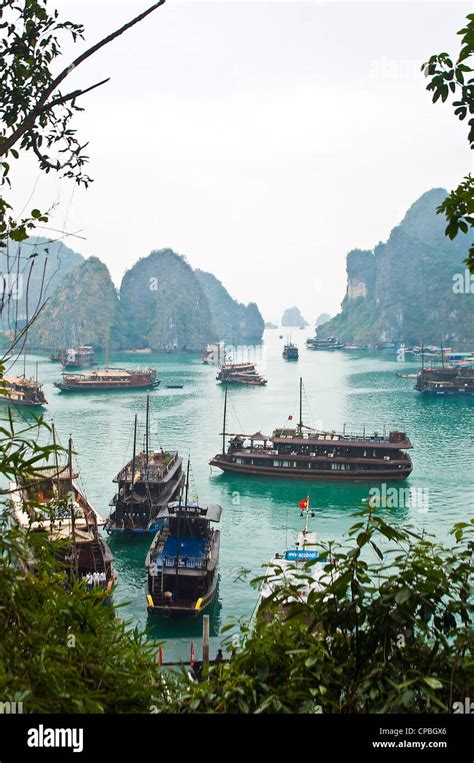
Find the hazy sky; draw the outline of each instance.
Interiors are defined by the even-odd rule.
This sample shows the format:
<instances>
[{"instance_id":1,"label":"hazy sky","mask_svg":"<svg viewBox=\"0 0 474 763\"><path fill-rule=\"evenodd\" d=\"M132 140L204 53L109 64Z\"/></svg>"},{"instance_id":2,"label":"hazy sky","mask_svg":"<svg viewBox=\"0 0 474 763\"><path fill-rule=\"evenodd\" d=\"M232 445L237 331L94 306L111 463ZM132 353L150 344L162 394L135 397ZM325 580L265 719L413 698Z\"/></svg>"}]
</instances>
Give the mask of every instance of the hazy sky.
<instances>
[{"instance_id":1,"label":"hazy sky","mask_svg":"<svg viewBox=\"0 0 474 763\"><path fill-rule=\"evenodd\" d=\"M42 178L33 162L24 161L15 171L17 209L60 202L51 226L82 232L86 240L66 239L67 244L86 256L97 255L106 263L117 286L125 270L152 250L168 246L186 255L192 266L213 272L236 299L258 303L266 320L280 320L283 309L297 303L311 324L320 312L336 313L345 290L345 256L352 247L371 248L386 237L417 197L433 186L454 187L471 168L466 125L457 121L448 105L433 104L418 66L434 52L458 51L457 31L472 8L471 3L439 2L214 2L168 0L164 6L80 67L69 83L85 87L109 75L112 81L81 99L86 111L75 120L82 141L89 140L91 186L87 192L50 176ZM149 6L148 0L55 2L64 18L85 23L89 45ZM84 48L81 44L65 47L72 58Z\"/></svg>"}]
</instances>

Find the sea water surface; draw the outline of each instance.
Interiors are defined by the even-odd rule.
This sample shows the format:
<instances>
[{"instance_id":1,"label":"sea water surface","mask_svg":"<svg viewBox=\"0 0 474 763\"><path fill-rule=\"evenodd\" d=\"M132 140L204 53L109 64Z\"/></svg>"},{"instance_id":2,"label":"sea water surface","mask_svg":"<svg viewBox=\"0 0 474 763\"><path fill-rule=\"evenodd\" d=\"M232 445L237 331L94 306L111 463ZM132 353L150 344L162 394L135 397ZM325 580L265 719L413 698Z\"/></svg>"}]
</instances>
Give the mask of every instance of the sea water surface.
<instances>
[{"instance_id":1,"label":"sea water surface","mask_svg":"<svg viewBox=\"0 0 474 763\"><path fill-rule=\"evenodd\" d=\"M235 358L254 359L268 382L267 387L232 387L229 391L227 431L270 434L274 428L299 420L299 377L304 381L304 423L331 431L388 431L395 428L406 431L412 442L413 473L405 483L389 483L417 489L423 500L380 509L388 519L403 526L411 523L432 533L441 541L447 540L451 525L473 515L474 501L473 399L426 399L413 390L414 379L397 378L396 372L413 373L418 369L415 362L398 363L394 351L311 351L304 348L308 331L293 330L292 339L301 349L298 362L283 361L282 351L288 330L266 330L262 346L238 349ZM297 502L309 494L317 516L310 522L321 540L340 540L354 521L353 513L363 506L370 488L377 483L321 482L225 475L207 463L222 447L224 387L215 380L217 367L203 364L198 354L138 354L114 354L110 364L119 367L153 366L162 380L159 388L151 392L151 446L180 451L185 461L190 455L192 472L191 491L201 502L222 504L219 594L210 613L212 636L231 618L250 618L259 594L248 581L259 574L273 554L293 545L302 522ZM111 480L132 455L134 416L137 412L140 424L139 443L143 442L146 396L144 391L61 394L52 384L60 375L61 367L38 355L27 355L26 375L34 375L36 362L48 402L44 418L54 421L63 447L71 433L82 485L89 499L105 518L115 487ZM168 620L147 613L145 556L153 536L107 538L114 554L118 580L114 601L123 604L120 616L148 630L150 637L165 642L165 659L187 658L190 639L198 646L203 620ZM182 384L184 389L167 389L166 384ZM22 362L13 370L21 372Z\"/></svg>"}]
</instances>

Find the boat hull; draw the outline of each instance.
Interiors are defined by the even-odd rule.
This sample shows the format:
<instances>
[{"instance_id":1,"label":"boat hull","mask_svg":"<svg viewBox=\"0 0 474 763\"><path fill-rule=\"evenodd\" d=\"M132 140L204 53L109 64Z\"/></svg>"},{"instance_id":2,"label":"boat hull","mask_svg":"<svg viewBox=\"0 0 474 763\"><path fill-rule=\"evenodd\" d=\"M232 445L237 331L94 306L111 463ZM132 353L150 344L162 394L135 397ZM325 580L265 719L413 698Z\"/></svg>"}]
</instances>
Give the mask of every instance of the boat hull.
<instances>
[{"instance_id":1,"label":"boat hull","mask_svg":"<svg viewBox=\"0 0 474 763\"><path fill-rule=\"evenodd\" d=\"M149 614L158 613L165 617L182 617L186 616L199 617L205 609L206 609L213 603L217 588L217 573L213 581L213 585L202 599L199 609L191 605L176 605L154 604L151 594L147 593L147 610ZM153 603L150 603L150 598Z\"/></svg>"},{"instance_id":2,"label":"boat hull","mask_svg":"<svg viewBox=\"0 0 474 763\"><path fill-rule=\"evenodd\" d=\"M357 471L342 471L318 469L311 470L307 468L293 468L286 470L279 467L275 468L269 467L260 467L253 465L236 464L232 462L214 458L210 460L209 465L219 467L222 471L246 475L290 479L318 480L373 481L399 481L407 479L412 471L412 464L400 469L368 469Z\"/></svg>"},{"instance_id":3,"label":"boat hull","mask_svg":"<svg viewBox=\"0 0 474 763\"><path fill-rule=\"evenodd\" d=\"M70 393L77 393L105 391L119 391L145 389L154 389L159 387L161 380L158 380L157 382L141 384L118 385L108 384L93 384L72 386L70 385L65 385L60 382L55 382L54 384L61 392Z\"/></svg>"}]
</instances>

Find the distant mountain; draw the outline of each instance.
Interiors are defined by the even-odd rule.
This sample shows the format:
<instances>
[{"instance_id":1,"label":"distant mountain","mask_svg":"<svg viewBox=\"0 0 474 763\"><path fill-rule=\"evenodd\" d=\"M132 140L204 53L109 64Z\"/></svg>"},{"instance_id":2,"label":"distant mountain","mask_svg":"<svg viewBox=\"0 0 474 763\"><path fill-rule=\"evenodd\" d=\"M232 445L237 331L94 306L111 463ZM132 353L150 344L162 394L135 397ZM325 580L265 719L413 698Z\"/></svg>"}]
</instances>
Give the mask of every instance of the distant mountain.
<instances>
[{"instance_id":1,"label":"distant mountain","mask_svg":"<svg viewBox=\"0 0 474 763\"><path fill-rule=\"evenodd\" d=\"M281 325L285 327L304 327L309 325L307 321L303 317L298 307L294 306L285 310L282 318Z\"/></svg>"},{"instance_id":2,"label":"distant mountain","mask_svg":"<svg viewBox=\"0 0 474 763\"><path fill-rule=\"evenodd\" d=\"M31 281L30 295L39 295L40 271L47 260L47 285L43 294L49 295L49 300L29 333L29 347L48 350L58 347L70 346L73 342L90 344L97 348L103 348L108 337L111 349L200 350L208 343L220 339L239 342L252 342L261 340L264 328L264 321L256 305L252 302L246 306L232 299L220 281L211 274L193 270L184 257L167 248L155 251L148 256L140 259L124 274L118 295L106 266L96 256L86 260L65 247L50 245L48 256L42 249L34 261L34 277Z\"/></svg>"},{"instance_id":3,"label":"distant mountain","mask_svg":"<svg viewBox=\"0 0 474 763\"><path fill-rule=\"evenodd\" d=\"M333 335L344 341L370 342L403 341L408 344L429 343L472 347L474 342L473 295L469 290L456 288L456 284L465 273L464 259L469 247L469 238L461 234L452 242L443 234L446 222L443 216L436 214L436 208L448 194L444 189L438 188L426 192L411 206L401 223L393 229L387 242L378 244L373 250L352 250L347 256L347 290L339 314L322 327L324 336Z\"/></svg>"},{"instance_id":4,"label":"distant mountain","mask_svg":"<svg viewBox=\"0 0 474 763\"><path fill-rule=\"evenodd\" d=\"M264 327L264 321L255 303L249 303L247 306L233 299L220 281L213 274L196 269L195 274L208 300L212 318L214 330L220 340L235 342L243 342L258 341L262 338Z\"/></svg>"},{"instance_id":5,"label":"distant mountain","mask_svg":"<svg viewBox=\"0 0 474 763\"><path fill-rule=\"evenodd\" d=\"M97 348L103 348L116 320L118 307L118 297L107 267L97 257L90 257L78 266L62 281L30 330L28 337L28 346L42 349L69 346L74 342L92 345Z\"/></svg>"},{"instance_id":6,"label":"distant mountain","mask_svg":"<svg viewBox=\"0 0 474 763\"><path fill-rule=\"evenodd\" d=\"M60 241L53 242L41 237L34 237L20 243L9 241L7 250L0 250L0 273L4 276L5 281L0 277L2 285L1 292L5 290L7 294L13 289L19 298L10 299L0 318L0 326L4 329L14 330L16 320L18 328L22 328L35 311L47 298L52 296L59 285L77 266L84 262L84 258ZM16 292L16 278L18 273L19 288Z\"/></svg>"},{"instance_id":7,"label":"distant mountain","mask_svg":"<svg viewBox=\"0 0 474 763\"><path fill-rule=\"evenodd\" d=\"M316 328L325 323L329 321L331 318L330 314L326 313L321 313L317 318L315 324Z\"/></svg>"},{"instance_id":8,"label":"distant mountain","mask_svg":"<svg viewBox=\"0 0 474 763\"><path fill-rule=\"evenodd\" d=\"M185 258L167 248L152 252L149 256L142 258L124 275L120 289L120 307L117 323L117 330L122 344L130 348L139 348L150 347L157 350L170 349L199 351L207 342L217 339L208 300L197 276Z\"/></svg>"}]
</instances>

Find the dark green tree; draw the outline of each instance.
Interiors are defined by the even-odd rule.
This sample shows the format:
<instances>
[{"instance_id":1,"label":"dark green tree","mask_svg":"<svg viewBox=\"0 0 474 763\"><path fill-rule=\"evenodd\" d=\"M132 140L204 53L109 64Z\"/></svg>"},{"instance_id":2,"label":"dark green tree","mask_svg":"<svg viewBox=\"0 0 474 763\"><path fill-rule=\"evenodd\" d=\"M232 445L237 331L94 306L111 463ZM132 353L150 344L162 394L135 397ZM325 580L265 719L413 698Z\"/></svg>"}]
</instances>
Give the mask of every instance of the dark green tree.
<instances>
[{"instance_id":1,"label":"dark green tree","mask_svg":"<svg viewBox=\"0 0 474 763\"><path fill-rule=\"evenodd\" d=\"M440 100L444 103L450 95L454 96L452 103L455 115L462 121L468 118L468 141L472 150L474 146L474 78L471 64L474 53L474 14L468 14L466 26L457 33L461 36L461 48L456 60L446 52L434 55L422 65L422 70L429 79L427 90L432 92L433 104ZM436 211L445 215L447 221L446 234L450 239L454 239L460 231L465 234L474 228L474 178L469 173L459 185L446 198ZM465 261L471 273L474 273L474 243L471 243L467 257Z\"/></svg>"}]
</instances>

